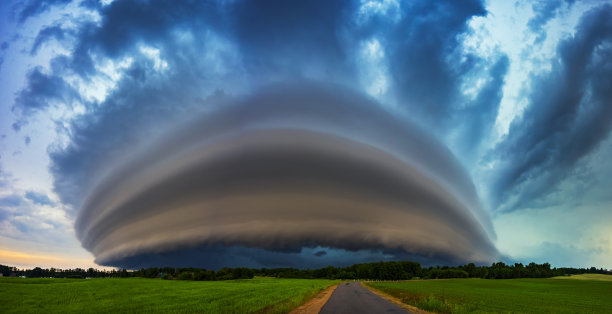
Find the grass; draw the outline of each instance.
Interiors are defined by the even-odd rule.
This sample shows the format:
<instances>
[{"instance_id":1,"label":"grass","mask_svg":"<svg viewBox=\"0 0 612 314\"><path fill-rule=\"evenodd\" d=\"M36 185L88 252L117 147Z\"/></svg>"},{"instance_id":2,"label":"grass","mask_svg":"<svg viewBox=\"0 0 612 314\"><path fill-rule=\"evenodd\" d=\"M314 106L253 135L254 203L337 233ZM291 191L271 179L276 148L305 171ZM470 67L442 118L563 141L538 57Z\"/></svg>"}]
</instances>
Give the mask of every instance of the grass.
<instances>
[{"instance_id":1,"label":"grass","mask_svg":"<svg viewBox=\"0 0 612 314\"><path fill-rule=\"evenodd\" d=\"M297 307L327 287L337 282L328 280L288 279L260 278L241 280L208 282L204 281L184 281L136 278L116 279L59 279L45 278L41 279L7 278L0 278L0 294L2 298L0 305L0 313L63 313L67 312L90 313L108 312L187 313L197 312L210 313L285 313Z\"/></svg>"},{"instance_id":2,"label":"grass","mask_svg":"<svg viewBox=\"0 0 612 314\"><path fill-rule=\"evenodd\" d=\"M579 275L563 276L553 277L553 279L568 279L585 280L589 280L608 281L612 281L612 275L600 274L577 274Z\"/></svg>"},{"instance_id":3,"label":"grass","mask_svg":"<svg viewBox=\"0 0 612 314\"><path fill-rule=\"evenodd\" d=\"M480 279L451 279L443 280L408 281L400 282L374 282L366 284L372 287L394 296L406 303L428 311L439 313L479 313L488 312L507 313L511 312L530 313L612 313L612 282L592 280L525 279L510 279L502 280Z\"/></svg>"}]
</instances>

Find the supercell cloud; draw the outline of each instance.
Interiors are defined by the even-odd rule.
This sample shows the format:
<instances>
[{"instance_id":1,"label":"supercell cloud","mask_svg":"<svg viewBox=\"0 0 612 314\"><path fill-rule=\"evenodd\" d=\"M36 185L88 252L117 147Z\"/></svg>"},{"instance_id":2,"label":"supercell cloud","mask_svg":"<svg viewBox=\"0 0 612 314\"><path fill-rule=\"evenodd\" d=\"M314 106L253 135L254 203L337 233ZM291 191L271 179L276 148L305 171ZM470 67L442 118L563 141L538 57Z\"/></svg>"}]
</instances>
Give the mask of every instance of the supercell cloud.
<instances>
[{"instance_id":1,"label":"supercell cloud","mask_svg":"<svg viewBox=\"0 0 612 314\"><path fill-rule=\"evenodd\" d=\"M490 261L498 254L491 242L492 230L487 216L481 209L472 183L450 152L431 136L404 120L396 119L367 97L340 87L301 82L267 87L251 96L226 100L214 110L150 144L114 170L89 193L77 218L76 227L78 237L100 264L122 266L140 255L163 253L181 258L181 250L200 246L209 259L228 253L223 247L242 247L232 251L250 265L260 265L249 257L259 248L258 255L269 254L296 256L285 266L295 266L302 248L325 248L350 251L386 251L456 261Z\"/></svg>"},{"instance_id":2,"label":"supercell cloud","mask_svg":"<svg viewBox=\"0 0 612 314\"><path fill-rule=\"evenodd\" d=\"M538 261L564 267L577 246L586 248L584 262L606 265L612 260L610 198L612 142L612 1L544 1L390 0L290 1L280 0L192 1L8 0L0 3L0 164L0 199L14 200L0 205L0 242L22 240L56 249L55 235L92 253L99 264L131 268L166 265L217 268L228 266L275 267L315 267L385 260L413 260L428 264Z\"/></svg>"}]
</instances>

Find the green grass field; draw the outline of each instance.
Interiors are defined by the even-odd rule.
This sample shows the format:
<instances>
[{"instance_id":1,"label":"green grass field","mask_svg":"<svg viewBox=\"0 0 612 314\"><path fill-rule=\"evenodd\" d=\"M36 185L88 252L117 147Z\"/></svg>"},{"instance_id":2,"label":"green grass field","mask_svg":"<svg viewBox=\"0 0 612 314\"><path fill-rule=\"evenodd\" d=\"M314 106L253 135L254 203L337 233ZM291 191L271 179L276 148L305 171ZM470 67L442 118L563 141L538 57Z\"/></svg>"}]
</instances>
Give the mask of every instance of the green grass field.
<instances>
[{"instance_id":1,"label":"green grass field","mask_svg":"<svg viewBox=\"0 0 612 314\"><path fill-rule=\"evenodd\" d=\"M3 299L0 303L0 313L18 313L113 312L152 312L175 313L195 312L214 313L285 313L297 307L320 291L337 282L328 280L288 279L259 278L243 280L209 282L205 281L185 281L135 278L118 279L44 279L0 278L0 295Z\"/></svg>"},{"instance_id":2,"label":"green grass field","mask_svg":"<svg viewBox=\"0 0 612 314\"><path fill-rule=\"evenodd\" d=\"M612 275L598 274L581 274L577 275L553 277L553 279L566 279L585 280L589 280L608 281L612 281Z\"/></svg>"},{"instance_id":3,"label":"green grass field","mask_svg":"<svg viewBox=\"0 0 612 314\"><path fill-rule=\"evenodd\" d=\"M612 282L597 280L524 279L507 279L503 280L483 279L450 279L444 280L410 281L400 282L374 282L366 284L372 287L394 296L406 303L428 311L443 313L501 312L536 313L612 313Z\"/></svg>"}]
</instances>

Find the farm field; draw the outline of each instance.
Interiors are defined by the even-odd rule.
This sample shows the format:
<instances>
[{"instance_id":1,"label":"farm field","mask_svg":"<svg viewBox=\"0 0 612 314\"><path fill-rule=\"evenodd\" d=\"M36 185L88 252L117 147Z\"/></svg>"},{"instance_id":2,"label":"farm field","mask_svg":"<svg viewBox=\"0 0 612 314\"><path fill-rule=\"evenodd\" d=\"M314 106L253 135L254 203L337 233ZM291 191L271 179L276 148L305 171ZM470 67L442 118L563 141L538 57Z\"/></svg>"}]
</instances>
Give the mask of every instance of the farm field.
<instances>
[{"instance_id":1,"label":"farm field","mask_svg":"<svg viewBox=\"0 0 612 314\"><path fill-rule=\"evenodd\" d=\"M258 278L228 281L187 281L135 278L97 279L66 279L44 278L39 279L9 278L0 278L0 293L4 301L0 303L0 313L34 313L97 312L144 312L177 313L194 312L217 313L247 313L251 312L284 313L294 309L316 294L337 281L327 280Z\"/></svg>"},{"instance_id":2,"label":"farm field","mask_svg":"<svg viewBox=\"0 0 612 314\"><path fill-rule=\"evenodd\" d=\"M597 280L524 279L504 279L500 280L486 279L448 279L443 280L408 281L400 282L373 282L365 283L369 286L396 297L406 303L430 311L440 313L493 312L550 313L575 313L579 312L602 313L612 313L612 282Z\"/></svg>"}]
</instances>

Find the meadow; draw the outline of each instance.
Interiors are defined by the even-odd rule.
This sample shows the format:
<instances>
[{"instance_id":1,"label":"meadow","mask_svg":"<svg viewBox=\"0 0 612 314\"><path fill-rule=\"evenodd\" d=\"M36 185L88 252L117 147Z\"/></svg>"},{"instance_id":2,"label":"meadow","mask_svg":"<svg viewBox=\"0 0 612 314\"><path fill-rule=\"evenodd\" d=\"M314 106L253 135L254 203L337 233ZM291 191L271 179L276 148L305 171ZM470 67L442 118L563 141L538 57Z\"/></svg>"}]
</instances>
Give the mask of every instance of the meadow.
<instances>
[{"instance_id":1,"label":"meadow","mask_svg":"<svg viewBox=\"0 0 612 314\"><path fill-rule=\"evenodd\" d=\"M612 283L612 275L600 274L576 274L578 275L565 276L561 276L553 277L553 279L565 279L584 280L590 280L607 281L611 281Z\"/></svg>"},{"instance_id":2,"label":"meadow","mask_svg":"<svg viewBox=\"0 0 612 314\"><path fill-rule=\"evenodd\" d=\"M184 313L188 312L223 313L285 313L297 307L337 281L313 279L280 279L255 277L251 279L224 281L187 281L135 278L78 279L36 278L0 278L0 294L3 300L0 304L0 313L59 313L71 312L88 313L111 312Z\"/></svg>"},{"instance_id":3,"label":"meadow","mask_svg":"<svg viewBox=\"0 0 612 314\"><path fill-rule=\"evenodd\" d=\"M371 282L365 283L369 286L398 298L403 302L425 310L440 313L504 312L541 313L612 313L612 284L610 275L577 275L552 279L504 279L500 280L484 279L463 279L421 280L394 282ZM596 276L596 280L588 278Z\"/></svg>"}]
</instances>

